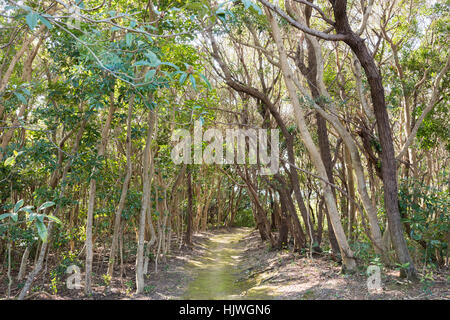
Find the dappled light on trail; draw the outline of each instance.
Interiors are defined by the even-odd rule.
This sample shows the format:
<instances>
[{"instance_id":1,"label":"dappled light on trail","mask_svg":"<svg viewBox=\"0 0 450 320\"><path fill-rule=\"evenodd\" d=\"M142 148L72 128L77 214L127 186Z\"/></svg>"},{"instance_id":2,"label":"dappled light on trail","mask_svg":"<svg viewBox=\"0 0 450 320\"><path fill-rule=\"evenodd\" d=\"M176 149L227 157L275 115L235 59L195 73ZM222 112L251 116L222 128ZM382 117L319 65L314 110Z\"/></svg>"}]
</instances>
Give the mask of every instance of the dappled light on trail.
<instances>
[{"instance_id":1,"label":"dappled light on trail","mask_svg":"<svg viewBox=\"0 0 450 320\"><path fill-rule=\"evenodd\" d=\"M195 274L195 279L191 282L182 298L198 300L205 299L273 299L269 290L265 290L261 288L255 291L249 290L255 285L255 281L239 281L240 263L244 249L243 244L238 242L251 231L249 228L239 228L230 233L216 234L211 237L207 243L207 252L205 256L190 260L188 268Z\"/></svg>"}]
</instances>

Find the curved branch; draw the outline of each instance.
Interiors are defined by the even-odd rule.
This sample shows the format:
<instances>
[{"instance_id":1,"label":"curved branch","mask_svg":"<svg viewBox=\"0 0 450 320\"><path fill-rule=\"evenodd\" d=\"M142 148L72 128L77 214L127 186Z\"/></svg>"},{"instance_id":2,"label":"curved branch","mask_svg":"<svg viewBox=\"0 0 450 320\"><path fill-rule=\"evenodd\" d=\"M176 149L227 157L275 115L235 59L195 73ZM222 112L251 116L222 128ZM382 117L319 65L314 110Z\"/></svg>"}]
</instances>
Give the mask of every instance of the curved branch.
<instances>
[{"instance_id":1,"label":"curved branch","mask_svg":"<svg viewBox=\"0 0 450 320\"><path fill-rule=\"evenodd\" d=\"M271 3L266 0L260 0L258 1L271 10L275 12L296 28L304 32L317 37L321 39L332 41L343 41L347 39L347 35L338 33L339 34L328 34L324 32L312 29L298 22L290 17L287 13L282 10L277 6Z\"/></svg>"},{"instance_id":2,"label":"curved branch","mask_svg":"<svg viewBox=\"0 0 450 320\"><path fill-rule=\"evenodd\" d=\"M306 0L292 0L299 3L304 4L316 10L321 16L324 21L333 26L335 25L335 22L327 17L323 11L316 5Z\"/></svg>"}]
</instances>

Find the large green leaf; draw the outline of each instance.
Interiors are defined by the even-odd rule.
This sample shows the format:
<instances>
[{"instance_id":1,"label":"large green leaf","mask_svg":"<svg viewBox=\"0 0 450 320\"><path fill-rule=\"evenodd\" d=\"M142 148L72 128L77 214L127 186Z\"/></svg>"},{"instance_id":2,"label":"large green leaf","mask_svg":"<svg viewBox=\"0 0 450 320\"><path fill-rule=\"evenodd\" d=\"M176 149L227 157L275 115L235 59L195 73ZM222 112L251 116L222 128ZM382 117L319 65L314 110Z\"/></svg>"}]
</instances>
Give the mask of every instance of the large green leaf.
<instances>
[{"instance_id":1,"label":"large green leaf","mask_svg":"<svg viewBox=\"0 0 450 320\"><path fill-rule=\"evenodd\" d=\"M28 221L31 222L36 218L37 214L38 213L32 212L28 215Z\"/></svg>"},{"instance_id":2,"label":"large green leaf","mask_svg":"<svg viewBox=\"0 0 450 320\"><path fill-rule=\"evenodd\" d=\"M24 211L29 213L33 212L31 210L35 207L30 205L29 205L24 207L23 207L19 209L19 213L20 211Z\"/></svg>"},{"instance_id":3,"label":"large green leaf","mask_svg":"<svg viewBox=\"0 0 450 320\"><path fill-rule=\"evenodd\" d=\"M158 65L162 62L160 60L155 53L151 51L147 51L144 55L147 57L152 65Z\"/></svg>"},{"instance_id":4,"label":"large green leaf","mask_svg":"<svg viewBox=\"0 0 450 320\"><path fill-rule=\"evenodd\" d=\"M50 21L43 17L44 16L38 15L38 18L49 30L53 28L53 26L50 22Z\"/></svg>"},{"instance_id":5,"label":"large green leaf","mask_svg":"<svg viewBox=\"0 0 450 320\"><path fill-rule=\"evenodd\" d=\"M151 81L155 75L156 73L156 69L152 69L148 71L145 76L145 82Z\"/></svg>"},{"instance_id":6,"label":"large green leaf","mask_svg":"<svg viewBox=\"0 0 450 320\"><path fill-rule=\"evenodd\" d=\"M27 104L27 101L24 95L20 93L16 92L14 92L14 94L17 98L18 100L24 104Z\"/></svg>"},{"instance_id":7,"label":"large green leaf","mask_svg":"<svg viewBox=\"0 0 450 320\"><path fill-rule=\"evenodd\" d=\"M180 77L179 82L182 86L183 85L188 75L187 73L183 72L183 73Z\"/></svg>"},{"instance_id":8,"label":"large green leaf","mask_svg":"<svg viewBox=\"0 0 450 320\"><path fill-rule=\"evenodd\" d=\"M38 19L38 15L36 13L32 12L31 12L26 15L26 22L29 28L32 30L36 27Z\"/></svg>"},{"instance_id":9,"label":"large green leaf","mask_svg":"<svg viewBox=\"0 0 450 320\"><path fill-rule=\"evenodd\" d=\"M193 90L197 90L196 81L193 75L191 74L190 73L189 78L190 80L193 88L195 89Z\"/></svg>"},{"instance_id":10,"label":"large green leaf","mask_svg":"<svg viewBox=\"0 0 450 320\"><path fill-rule=\"evenodd\" d=\"M127 33L125 37L127 47L131 47L134 37L135 36L131 33Z\"/></svg>"},{"instance_id":11,"label":"large green leaf","mask_svg":"<svg viewBox=\"0 0 450 320\"><path fill-rule=\"evenodd\" d=\"M24 200L22 199L18 201L17 202L14 207L14 213L18 212L21 207L23 206L24 202Z\"/></svg>"},{"instance_id":12,"label":"large green leaf","mask_svg":"<svg viewBox=\"0 0 450 320\"><path fill-rule=\"evenodd\" d=\"M47 240L48 232L47 234L47 229L45 225L42 221L38 220L36 220L36 226L38 234L41 239L41 240L45 242Z\"/></svg>"},{"instance_id":13,"label":"large green leaf","mask_svg":"<svg viewBox=\"0 0 450 320\"><path fill-rule=\"evenodd\" d=\"M135 66L150 66L152 65L149 61L141 60L136 62L132 65Z\"/></svg>"},{"instance_id":14,"label":"large green leaf","mask_svg":"<svg viewBox=\"0 0 450 320\"><path fill-rule=\"evenodd\" d=\"M7 167L5 166L10 166L14 165L15 161L15 157L13 156L9 157L4 161L4 166Z\"/></svg>"},{"instance_id":15,"label":"large green leaf","mask_svg":"<svg viewBox=\"0 0 450 320\"><path fill-rule=\"evenodd\" d=\"M203 80L210 90L212 87L209 81L203 74L199 73L199 75Z\"/></svg>"},{"instance_id":16,"label":"large green leaf","mask_svg":"<svg viewBox=\"0 0 450 320\"><path fill-rule=\"evenodd\" d=\"M9 213L4 213L6 214L1 214L0 216L0 220L2 220L6 218L11 216L13 214Z\"/></svg>"},{"instance_id":17,"label":"large green leaf","mask_svg":"<svg viewBox=\"0 0 450 320\"><path fill-rule=\"evenodd\" d=\"M52 215L46 215L44 216L51 220L59 224L62 224L62 221L56 217Z\"/></svg>"},{"instance_id":18,"label":"large green leaf","mask_svg":"<svg viewBox=\"0 0 450 320\"><path fill-rule=\"evenodd\" d=\"M160 62L160 65L165 65L170 66L176 69L177 70L179 70L179 67L172 63L168 62Z\"/></svg>"},{"instance_id":19,"label":"large green leaf","mask_svg":"<svg viewBox=\"0 0 450 320\"><path fill-rule=\"evenodd\" d=\"M44 203L36 210L41 211L45 209L54 205L55 205L55 203L51 201L48 201Z\"/></svg>"}]
</instances>

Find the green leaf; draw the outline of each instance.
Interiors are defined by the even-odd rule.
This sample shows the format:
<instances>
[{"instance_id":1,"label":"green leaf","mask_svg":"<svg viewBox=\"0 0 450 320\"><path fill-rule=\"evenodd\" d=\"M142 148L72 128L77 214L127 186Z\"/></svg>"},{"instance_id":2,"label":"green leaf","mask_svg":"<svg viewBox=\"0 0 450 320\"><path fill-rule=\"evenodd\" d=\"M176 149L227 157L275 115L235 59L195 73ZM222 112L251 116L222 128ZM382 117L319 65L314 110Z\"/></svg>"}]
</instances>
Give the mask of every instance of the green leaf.
<instances>
[{"instance_id":1,"label":"green leaf","mask_svg":"<svg viewBox=\"0 0 450 320\"><path fill-rule=\"evenodd\" d=\"M150 80L154 77L156 73L156 69L152 69L148 71L145 76L145 82L151 81Z\"/></svg>"},{"instance_id":2,"label":"green leaf","mask_svg":"<svg viewBox=\"0 0 450 320\"><path fill-rule=\"evenodd\" d=\"M242 0L242 2L244 5L244 9L249 9L247 8L251 7L260 15L262 15L262 11L260 7L257 4L250 0Z\"/></svg>"},{"instance_id":3,"label":"green leaf","mask_svg":"<svg viewBox=\"0 0 450 320\"><path fill-rule=\"evenodd\" d=\"M32 211L31 210L35 207L33 206L30 205L23 207L19 209L19 213L21 211L29 212L27 213L32 213Z\"/></svg>"},{"instance_id":4,"label":"green leaf","mask_svg":"<svg viewBox=\"0 0 450 320\"><path fill-rule=\"evenodd\" d=\"M18 220L18 214L17 213L13 213L12 212L11 217L14 222L17 222Z\"/></svg>"},{"instance_id":5,"label":"green leaf","mask_svg":"<svg viewBox=\"0 0 450 320\"><path fill-rule=\"evenodd\" d=\"M191 74L190 73L189 78L194 89L195 90L197 90L196 83L194 76Z\"/></svg>"},{"instance_id":6,"label":"green leaf","mask_svg":"<svg viewBox=\"0 0 450 320\"><path fill-rule=\"evenodd\" d=\"M26 22L30 29L32 30L36 27L37 23L38 15L36 14L37 13L31 12L26 15Z\"/></svg>"},{"instance_id":7,"label":"green leaf","mask_svg":"<svg viewBox=\"0 0 450 320\"><path fill-rule=\"evenodd\" d=\"M179 67L172 63L168 62L160 62L160 65L165 65L170 66L176 69L177 70L179 70Z\"/></svg>"},{"instance_id":8,"label":"green leaf","mask_svg":"<svg viewBox=\"0 0 450 320\"><path fill-rule=\"evenodd\" d=\"M151 51L147 51L144 55L148 58L152 65L153 64L160 64L161 62L160 60L155 53Z\"/></svg>"},{"instance_id":9,"label":"green leaf","mask_svg":"<svg viewBox=\"0 0 450 320\"><path fill-rule=\"evenodd\" d=\"M48 232L47 234L47 229L44 223L39 220L36 220L36 226L38 234L41 239L41 240L45 242L47 240Z\"/></svg>"},{"instance_id":10,"label":"green leaf","mask_svg":"<svg viewBox=\"0 0 450 320\"><path fill-rule=\"evenodd\" d=\"M24 200L22 199L20 200L15 204L14 208L13 212L14 210L14 213L18 212L19 209L23 206L24 202Z\"/></svg>"},{"instance_id":11,"label":"green leaf","mask_svg":"<svg viewBox=\"0 0 450 320\"><path fill-rule=\"evenodd\" d=\"M18 100L22 102L23 104L27 104L27 101L25 97L21 93L15 92L14 93L14 94Z\"/></svg>"},{"instance_id":12,"label":"green leaf","mask_svg":"<svg viewBox=\"0 0 450 320\"><path fill-rule=\"evenodd\" d=\"M208 87L208 89L212 89L212 87L209 81L208 80L203 74L199 73L200 78L201 77Z\"/></svg>"},{"instance_id":13,"label":"green leaf","mask_svg":"<svg viewBox=\"0 0 450 320\"><path fill-rule=\"evenodd\" d=\"M29 90L26 88L22 88L22 92L26 95L30 97L31 97L31 93L30 90Z\"/></svg>"},{"instance_id":14,"label":"green leaf","mask_svg":"<svg viewBox=\"0 0 450 320\"><path fill-rule=\"evenodd\" d=\"M431 246L434 247L439 247L440 243L441 244L439 240L431 240L430 243Z\"/></svg>"},{"instance_id":15,"label":"green leaf","mask_svg":"<svg viewBox=\"0 0 450 320\"><path fill-rule=\"evenodd\" d=\"M153 65L149 62L144 60L140 60L133 64L133 66L150 66Z\"/></svg>"},{"instance_id":16,"label":"green leaf","mask_svg":"<svg viewBox=\"0 0 450 320\"><path fill-rule=\"evenodd\" d=\"M419 241L417 240L421 240L422 236L421 235L414 232L414 230L411 230L410 234L413 239Z\"/></svg>"},{"instance_id":17,"label":"green leaf","mask_svg":"<svg viewBox=\"0 0 450 320\"><path fill-rule=\"evenodd\" d=\"M4 161L4 166L14 165L15 161L15 157L13 156L9 157Z\"/></svg>"},{"instance_id":18,"label":"green leaf","mask_svg":"<svg viewBox=\"0 0 450 320\"><path fill-rule=\"evenodd\" d=\"M242 2L244 5L244 9L247 9L251 6L252 2L248 0L242 0Z\"/></svg>"},{"instance_id":19,"label":"green leaf","mask_svg":"<svg viewBox=\"0 0 450 320\"><path fill-rule=\"evenodd\" d=\"M40 211L47 208L52 206L56 204L55 203L51 201L48 201L44 203L36 210Z\"/></svg>"},{"instance_id":20,"label":"green leaf","mask_svg":"<svg viewBox=\"0 0 450 320\"><path fill-rule=\"evenodd\" d=\"M59 224L62 224L62 221L56 217L52 215L46 215L47 218Z\"/></svg>"},{"instance_id":21,"label":"green leaf","mask_svg":"<svg viewBox=\"0 0 450 320\"><path fill-rule=\"evenodd\" d=\"M28 221L31 222L36 218L37 214L38 213L31 212L28 217Z\"/></svg>"},{"instance_id":22,"label":"green leaf","mask_svg":"<svg viewBox=\"0 0 450 320\"><path fill-rule=\"evenodd\" d=\"M13 214L9 213L4 213L6 214L1 214L0 216L0 220L2 220L6 218L11 216Z\"/></svg>"},{"instance_id":23,"label":"green leaf","mask_svg":"<svg viewBox=\"0 0 450 320\"><path fill-rule=\"evenodd\" d=\"M183 85L188 75L187 73L183 72L183 73L180 78L179 81L180 84Z\"/></svg>"},{"instance_id":24,"label":"green leaf","mask_svg":"<svg viewBox=\"0 0 450 320\"><path fill-rule=\"evenodd\" d=\"M134 37L135 36L131 33L127 33L125 37L127 47L130 47L132 44Z\"/></svg>"},{"instance_id":25,"label":"green leaf","mask_svg":"<svg viewBox=\"0 0 450 320\"><path fill-rule=\"evenodd\" d=\"M49 30L53 28L53 26L47 19L40 15L38 15L38 18Z\"/></svg>"}]
</instances>

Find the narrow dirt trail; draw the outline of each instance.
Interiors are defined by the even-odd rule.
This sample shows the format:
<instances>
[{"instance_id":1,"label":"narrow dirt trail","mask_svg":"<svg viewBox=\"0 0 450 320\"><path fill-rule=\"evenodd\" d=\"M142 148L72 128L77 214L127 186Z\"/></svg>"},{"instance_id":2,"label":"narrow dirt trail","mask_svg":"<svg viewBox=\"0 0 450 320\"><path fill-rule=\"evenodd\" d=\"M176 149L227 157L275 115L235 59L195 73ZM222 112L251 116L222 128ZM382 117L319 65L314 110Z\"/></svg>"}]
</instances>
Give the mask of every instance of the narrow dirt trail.
<instances>
[{"instance_id":1,"label":"narrow dirt trail","mask_svg":"<svg viewBox=\"0 0 450 320\"><path fill-rule=\"evenodd\" d=\"M236 228L229 233L217 234L213 235L206 244L207 254L190 261L187 267L194 275L194 280L189 284L187 289L182 298L195 300L206 299L269 299L272 298L263 294L247 296L247 290L251 288L253 284L247 281L239 281L240 263L243 257L244 246L239 241L252 231L248 228Z\"/></svg>"}]
</instances>

